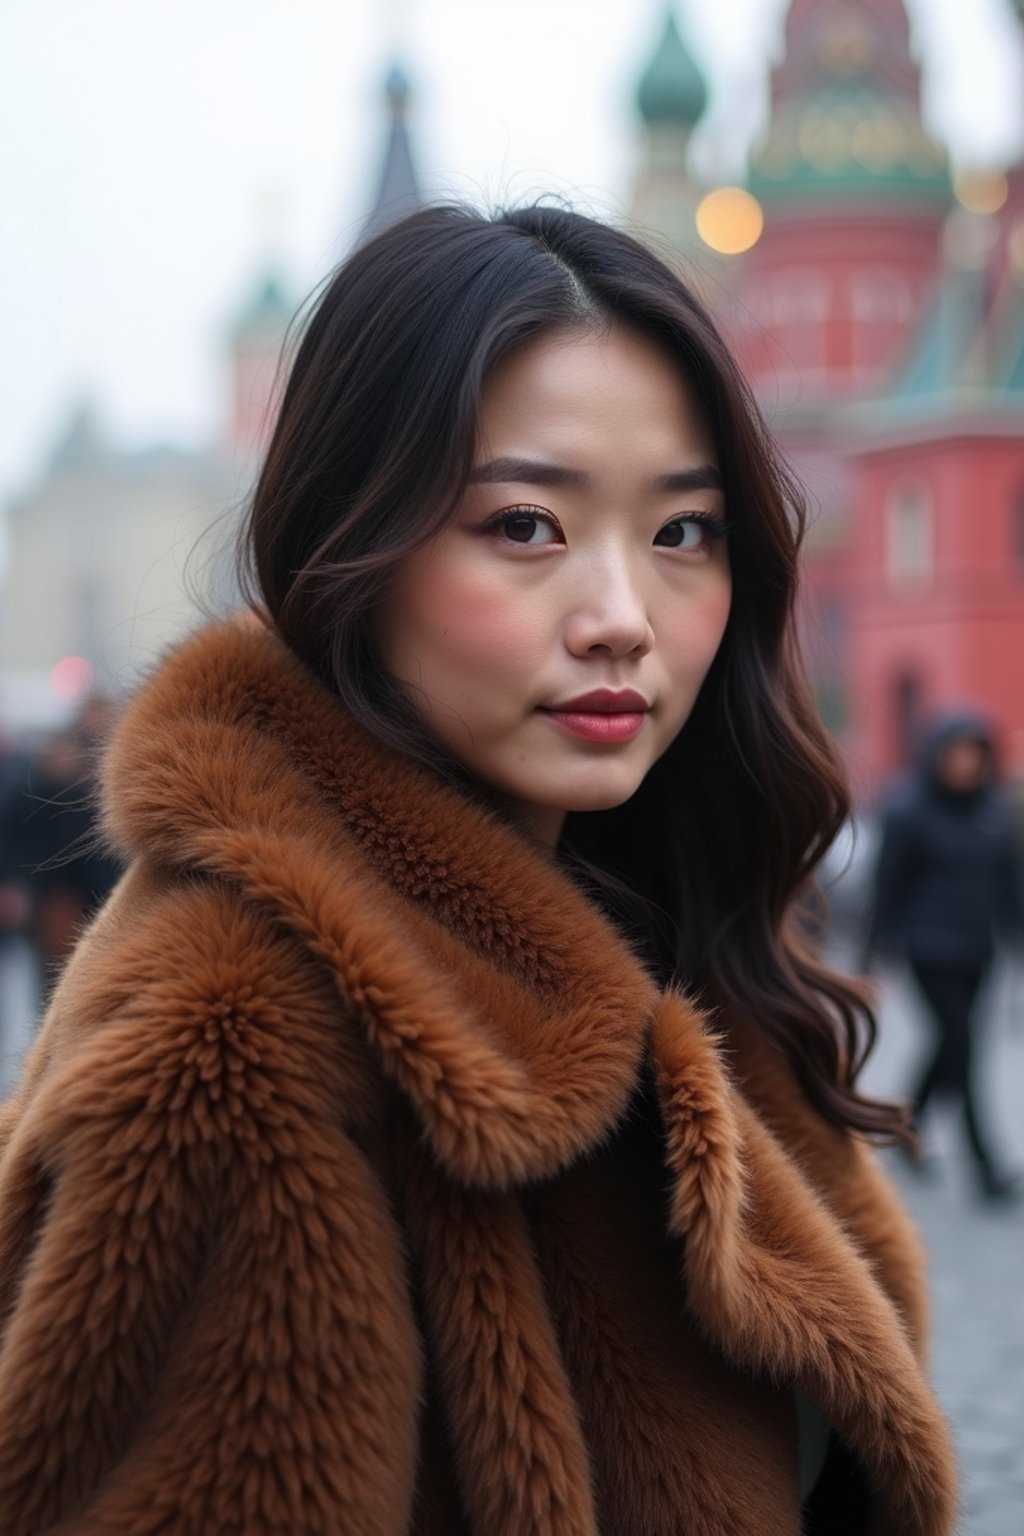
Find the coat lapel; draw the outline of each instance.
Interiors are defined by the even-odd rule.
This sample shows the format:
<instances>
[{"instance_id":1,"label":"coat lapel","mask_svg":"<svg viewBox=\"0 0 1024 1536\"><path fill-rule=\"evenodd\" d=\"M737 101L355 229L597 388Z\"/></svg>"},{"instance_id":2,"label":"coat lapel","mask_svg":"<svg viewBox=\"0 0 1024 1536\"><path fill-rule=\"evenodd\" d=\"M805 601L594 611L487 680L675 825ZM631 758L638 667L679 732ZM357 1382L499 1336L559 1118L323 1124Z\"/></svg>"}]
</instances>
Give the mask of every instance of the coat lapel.
<instances>
[{"instance_id":1,"label":"coat lapel","mask_svg":"<svg viewBox=\"0 0 1024 1536\"><path fill-rule=\"evenodd\" d=\"M521 1536L525 1532L543 1532L545 1536L598 1536L588 1458L580 1422L541 1285L518 1192L486 1191L454 1184L412 1147L404 1162L406 1224L423 1280L422 1293L429 1335L444 1366L440 1387L457 1452L460 1487L471 1529L495 1536Z\"/></svg>"},{"instance_id":2,"label":"coat lapel","mask_svg":"<svg viewBox=\"0 0 1024 1536\"><path fill-rule=\"evenodd\" d=\"M690 1010L668 996L655 1029L654 1046L669 1158L675 1177L671 1228L686 1241L687 1300L700 1322L733 1361L801 1387L862 1461L878 1494L878 1536L920 1536L949 1529L956 1497L945 1424L926 1386L902 1319L876 1280L869 1263L743 1097L729 1086L712 1041L699 1028Z\"/></svg>"}]
</instances>

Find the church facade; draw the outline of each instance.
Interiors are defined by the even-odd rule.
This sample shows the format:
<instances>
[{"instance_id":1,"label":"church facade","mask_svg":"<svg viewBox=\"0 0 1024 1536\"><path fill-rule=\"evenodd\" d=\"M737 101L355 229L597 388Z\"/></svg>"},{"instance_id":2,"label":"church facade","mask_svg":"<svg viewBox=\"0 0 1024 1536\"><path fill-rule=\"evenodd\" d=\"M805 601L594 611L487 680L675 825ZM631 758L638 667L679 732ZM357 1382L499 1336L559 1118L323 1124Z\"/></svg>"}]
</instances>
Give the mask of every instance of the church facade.
<instances>
[{"instance_id":1,"label":"church facade","mask_svg":"<svg viewBox=\"0 0 1024 1536\"><path fill-rule=\"evenodd\" d=\"M802 619L811 678L826 718L844 744L856 792L865 800L908 758L921 717L946 704L970 702L988 711L1003 738L1009 769L1024 777L1024 302L1024 161L989 176L954 178L945 148L927 132L920 111L920 81L903 0L790 0L782 58L772 73L770 115L740 196L760 235L743 250L708 235L702 217L707 192L692 171L691 139L708 106L708 88L671 12L636 95L646 137L631 192L631 224L702 288L741 358L763 408L806 487L812 514L805 549ZM86 657L101 684L117 687L197 617L181 572L198 544L192 574L204 574L203 529L243 501L269 430L292 303L277 281L267 277L230 330L233 391L219 439L205 453L117 453L87 411L69 423L40 482L9 511L10 557L3 620L4 666L43 672L64 656ZM385 83L387 127L379 184L362 233L368 235L421 203L408 127L409 81L395 68ZM230 601L230 577L218 571L213 600ZM1018 10L1024 46L1024 0L1006 0ZM211 559L226 542L215 534Z\"/></svg>"},{"instance_id":2,"label":"church facade","mask_svg":"<svg viewBox=\"0 0 1024 1536\"><path fill-rule=\"evenodd\" d=\"M697 209L682 241L677 226L654 223L655 233L675 234L682 267L712 275L707 287L769 419L807 488L813 517L805 553L803 623L812 679L827 718L845 744L854 785L864 799L909 758L921 718L946 705L972 703L987 712L1001 735L1009 771L1024 775L1024 280L1024 161L1002 172L953 178L946 150L927 133L920 112L920 81L903 0L792 0L786 16L784 55L772 74L769 126L751 157L747 186L764 217L761 236L744 254L710 256L698 237L701 189L694 188L686 152L676 158L677 204ZM657 134L674 115L677 145L695 129L704 103L689 53L672 21L638 95L641 114L649 115L653 91ZM643 196L633 202L640 227L650 218Z\"/></svg>"}]
</instances>

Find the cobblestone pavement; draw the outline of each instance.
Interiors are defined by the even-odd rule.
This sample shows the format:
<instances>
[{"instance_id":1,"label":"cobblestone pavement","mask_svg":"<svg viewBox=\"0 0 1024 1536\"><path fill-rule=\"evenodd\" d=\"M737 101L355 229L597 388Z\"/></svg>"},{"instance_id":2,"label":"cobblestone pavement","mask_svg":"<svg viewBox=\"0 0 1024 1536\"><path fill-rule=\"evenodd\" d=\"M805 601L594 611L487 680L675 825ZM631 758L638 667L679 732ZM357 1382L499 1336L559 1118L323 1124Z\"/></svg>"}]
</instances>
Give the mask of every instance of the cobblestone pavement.
<instances>
[{"instance_id":1,"label":"cobblestone pavement","mask_svg":"<svg viewBox=\"0 0 1024 1536\"><path fill-rule=\"evenodd\" d=\"M963 1491L962 1536L1024 1536L1024 1204L997 1208L977 1201L961 1149L958 1124L939 1111L928 1131L928 1146L935 1154L935 1179L927 1183L887 1153L886 1160L922 1233L930 1255L933 1302L932 1372L937 1392L951 1420L960 1457ZM979 1079L995 1137L1011 1167L1024 1168L1024 973L996 975L988 999L985 1055ZM881 1037L864 1079L864 1087L879 1094L902 1094L926 1039L910 983L898 975L883 978L880 1003ZM0 1075L0 1097L16 1079L18 1058L28 1039L29 973L15 954L0 965Z\"/></svg>"},{"instance_id":2,"label":"cobblestone pavement","mask_svg":"<svg viewBox=\"0 0 1024 1536\"><path fill-rule=\"evenodd\" d=\"M930 1256L933 1309L932 1377L939 1397L951 1421L960 1459L963 1508L961 1536L1024 1536L1024 1204L998 1206L980 1202L975 1195L956 1119L938 1109L924 1139L935 1160L934 1174L926 1180L888 1153L885 1159L923 1236ZM983 1014L985 1052L978 1077L992 1135L1010 1167L1024 1170L1024 975L1004 969L995 975ZM896 974L883 978L880 1001L880 1041L864 1079L865 1088L883 1094L903 1094L927 1038L910 981Z\"/></svg>"}]
</instances>

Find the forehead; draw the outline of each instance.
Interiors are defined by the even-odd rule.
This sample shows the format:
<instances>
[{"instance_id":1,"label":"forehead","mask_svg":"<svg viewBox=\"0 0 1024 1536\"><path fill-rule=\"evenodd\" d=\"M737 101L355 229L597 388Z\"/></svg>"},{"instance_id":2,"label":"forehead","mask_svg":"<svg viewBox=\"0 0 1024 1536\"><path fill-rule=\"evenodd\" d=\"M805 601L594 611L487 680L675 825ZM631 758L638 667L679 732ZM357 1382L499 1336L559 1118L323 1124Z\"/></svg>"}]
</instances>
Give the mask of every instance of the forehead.
<instances>
[{"instance_id":1,"label":"forehead","mask_svg":"<svg viewBox=\"0 0 1024 1536\"><path fill-rule=\"evenodd\" d=\"M480 446L491 452L547 447L606 459L657 455L717 461L707 414L682 366L667 350L640 333L619 325L599 330L562 330L539 337L520 345L498 363L484 382L478 416Z\"/></svg>"}]
</instances>

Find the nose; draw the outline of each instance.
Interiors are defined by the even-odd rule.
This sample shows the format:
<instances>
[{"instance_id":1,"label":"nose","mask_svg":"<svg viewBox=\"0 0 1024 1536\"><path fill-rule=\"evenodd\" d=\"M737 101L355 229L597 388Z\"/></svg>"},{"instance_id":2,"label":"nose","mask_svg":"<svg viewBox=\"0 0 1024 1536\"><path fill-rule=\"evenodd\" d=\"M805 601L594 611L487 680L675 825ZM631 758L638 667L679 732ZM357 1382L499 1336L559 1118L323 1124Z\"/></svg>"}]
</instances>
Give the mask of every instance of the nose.
<instances>
[{"instance_id":1,"label":"nose","mask_svg":"<svg viewBox=\"0 0 1024 1536\"><path fill-rule=\"evenodd\" d=\"M587 582L589 589L574 606L566 627L566 644L572 654L580 657L602 653L613 657L642 656L652 650L654 634L644 597L630 573L619 563L612 567L604 567Z\"/></svg>"}]
</instances>

